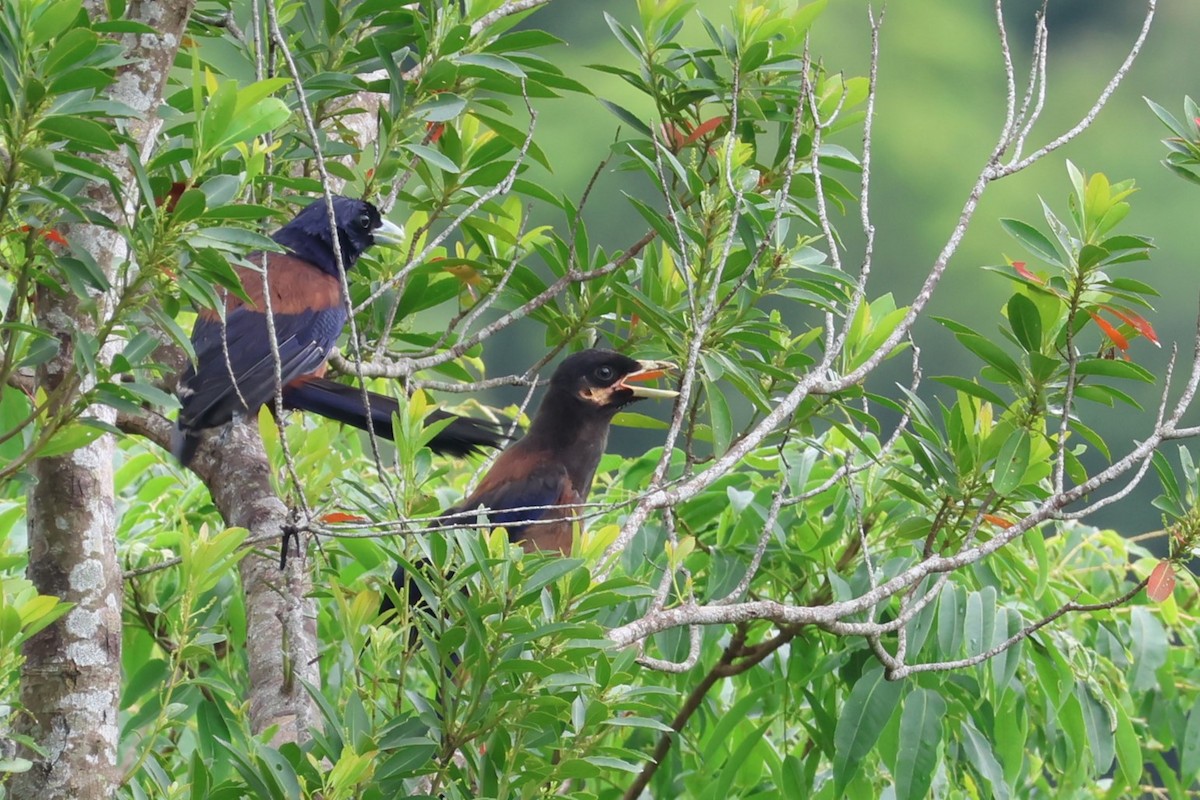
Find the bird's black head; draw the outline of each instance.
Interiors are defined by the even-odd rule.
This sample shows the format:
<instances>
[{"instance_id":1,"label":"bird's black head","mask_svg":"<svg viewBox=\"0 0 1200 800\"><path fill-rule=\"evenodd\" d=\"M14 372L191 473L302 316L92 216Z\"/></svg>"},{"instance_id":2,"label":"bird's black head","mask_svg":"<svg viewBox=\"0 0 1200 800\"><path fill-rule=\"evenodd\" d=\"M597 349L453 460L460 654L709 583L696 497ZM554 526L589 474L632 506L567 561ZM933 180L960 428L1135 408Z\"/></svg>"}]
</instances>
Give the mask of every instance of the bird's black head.
<instances>
[{"instance_id":1,"label":"bird's black head","mask_svg":"<svg viewBox=\"0 0 1200 800\"><path fill-rule=\"evenodd\" d=\"M364 200L335 196L333 200L334 216L337 227L343 265L349 269L363 252L376 243L398 244L403 241L403 229L383 219L375 206ZM319 267L323 271L332 275L338 274L325 199L321 198L313 202L300 211L293 220L276 232L272 238L300 258Z\"/></svg>"},{"instance_id":2,"label":"bird's black head","mask_svg":"<svg viewBox=\"0 0 1200 800\"><path fill-rule=\"evenodd\" d=\"M551 378L551 393L561 396L566 395L604 415L611 416L628 404L643 398L670 398L676 396L677 392L640 385L641 381L650 381L676 369L670 362L654 361L640 361L615 352L601 349L590 349L570 356L557 367Z\"/></svg>"}]
</instances>

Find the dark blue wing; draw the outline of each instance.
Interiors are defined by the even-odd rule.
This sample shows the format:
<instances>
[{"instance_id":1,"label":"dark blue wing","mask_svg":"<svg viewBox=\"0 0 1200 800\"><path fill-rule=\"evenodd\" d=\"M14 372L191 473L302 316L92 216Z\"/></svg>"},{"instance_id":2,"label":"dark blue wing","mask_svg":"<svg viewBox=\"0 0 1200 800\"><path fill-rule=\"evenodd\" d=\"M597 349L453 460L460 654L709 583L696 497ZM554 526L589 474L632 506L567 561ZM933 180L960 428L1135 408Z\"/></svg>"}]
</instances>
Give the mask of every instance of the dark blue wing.
<instances>
[{"instance_id":1,"label":"dark blue wing","mask_svg":"<svg viewBox=\"0 0 1200 800\"><path fill-rule=\"evenodd\" d=\"M488 521L493 525L506 527L512 541L524 538L529 523L571 516L576 512L570 509L541 508L576 504L577 500L565 465L553 460L536 460L525 454L518 454L526 457L505 458L516 451L511 449L501 456L480 485L467 500L450 510L445 518L449 522L474 522L477 509L486 508Z\"/></svg>"},{"instance_id":2,"label":"dark blue wing","mask_svg":"<svg viewBox=\"0 0 1200 800\"><path fill-rule=\"evenodd\" d=\"M265 314L243 306L228 312L223 340L220 320L207 315L197 318L192 338L196 353L196 367L188 369L181 380L179 390L182 407L179 419L181 428L208 428L223 424L236 413L254 412L276 393L275 367ZM279 353L282 384L322 368L346 321L346 310L340 305L322 309L308 309L295 313L274 315Z\"/></svg>"}]
</instances>

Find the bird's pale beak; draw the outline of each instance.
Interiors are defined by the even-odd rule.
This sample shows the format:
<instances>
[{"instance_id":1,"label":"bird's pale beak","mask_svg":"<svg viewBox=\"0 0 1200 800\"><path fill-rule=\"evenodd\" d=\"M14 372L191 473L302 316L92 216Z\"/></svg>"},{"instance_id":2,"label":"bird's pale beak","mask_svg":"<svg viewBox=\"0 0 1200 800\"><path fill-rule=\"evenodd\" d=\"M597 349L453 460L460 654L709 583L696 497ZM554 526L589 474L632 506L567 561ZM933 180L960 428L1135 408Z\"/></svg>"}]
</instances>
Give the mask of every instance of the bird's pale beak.
<instances>
[{"instance_id":1,"label":"bird's pale beak","mask_svg":"<svg viewBox=\"0 0 1200 800\"><path fill-rule=\"evenodd\" d=\"M381 219L380 226L371 231L376 243L386 245L399 246L403 244L405 240L405 232L403 228L385 219Z\"/></svg>"},{"instance_id":2,"label":"bird's pale beak","mask_svg":"<svg viewBox=\"0 0 1200 800\"><path fill-rule=\"evenodd\" d=\"M678 367L671 362L661 361L639 361L640 369L623 377L618 383L618 387L632 392L636 398L670 399L679 395L678 391L631 384L654 380L677 371Z\"/></svg>"}]
</instances>

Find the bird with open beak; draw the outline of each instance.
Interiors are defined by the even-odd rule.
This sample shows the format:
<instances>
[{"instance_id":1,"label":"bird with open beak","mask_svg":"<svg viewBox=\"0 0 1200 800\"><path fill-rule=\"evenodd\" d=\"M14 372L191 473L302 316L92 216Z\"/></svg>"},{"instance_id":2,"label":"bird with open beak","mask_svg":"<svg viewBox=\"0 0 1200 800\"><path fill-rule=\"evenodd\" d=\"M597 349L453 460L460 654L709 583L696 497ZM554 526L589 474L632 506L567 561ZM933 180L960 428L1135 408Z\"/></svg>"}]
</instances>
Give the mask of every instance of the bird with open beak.
<instances>
[{"instance_id":1,"label":"bird with open beak","mask_svg":"<svg viewBox=\"0 0 1200 800\"><path fill-rule=\"evenodd\" d=\"M526 435L504 450L475 490L466 499L449 509L438 521L443 527L473 523L482 515L492 526L503 526L512 542L519 543L527 551L554 551L565 554L570 551L576 522L589 494L598 464L605 450L611 423L616 413L635 401L646 398L667 399L677 396L678 392L645 385L676 370L673 364L661 361L640 361L610 350L590 349L569 356L556 369ZM415 584L407 581L403 568L396 568L392 582L402 598L407 596L411 604L420 602L421 595ZM384 610L392 607L390 599L384 602Z\"/></svg>"}]
</instances>

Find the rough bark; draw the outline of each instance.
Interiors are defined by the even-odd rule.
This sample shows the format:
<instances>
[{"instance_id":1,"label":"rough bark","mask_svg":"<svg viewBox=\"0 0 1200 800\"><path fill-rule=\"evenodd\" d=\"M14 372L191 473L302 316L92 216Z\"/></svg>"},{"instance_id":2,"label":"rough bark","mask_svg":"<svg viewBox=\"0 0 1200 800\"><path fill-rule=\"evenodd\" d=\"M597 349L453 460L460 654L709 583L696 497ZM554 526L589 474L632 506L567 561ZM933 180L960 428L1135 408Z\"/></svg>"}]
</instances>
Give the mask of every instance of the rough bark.
<instances>
[{"instance_id":1,"label":"rough bark","mask_svg":"<svg viewBox=\"0 0 1200 800\"><path fill-rule=\"evenodd\" d=\"M309 565L304 548L293 547L285 569L280 571L278 553L253 551L240 564L247 621L246 651L249 664L250 691L249 698L251 728L256 733L275 727L272 744L307 741L309 727L317 723L317 708L302 683L319 686L316 616ZM248 528L250 537L281 537L289 511L271 486L269 464L255 425L235 424L216 447L204 446L197 460L197 471L201 473L227 525Z\"/></svg>"},{"instance_id":2,"label":"rough bark","mask_svg":"<svg viewBox=\"0 0 1200 800\"><path fill-rule=\"evenodd\" d=\"M75 604L67 615L25 643L20 697L26 712L18 717L16 729L40 744L45 754L24 753L35 765L12 781L12 798L88 800L113 796L121 778L117 757L121 638L122 582L116 553L113 469L115 438L106 434L89 445L62 456L39 459L30 468L35 481L28 498L29 577L39 591ZM129 132L144 150L159 129L154 110L159 104L192 1L156 2L129 2L126 17L150 24L159 33L124 37L129 62L120 69L111 93L145 116L129 126ZM75 336L98 329L98 321L114 307L113 297L97 296L92 310L73 296L42 289L36 302L40 321L62 343L58 355L39 370L36 380L46 389L59 385L71 368ZM75 247L86 249L111 279L128 257L127 244L110 230L80 224L63 232ZM125 209L106 187L96 187L91 195L96 209L117 220ZM126 186L136 186L132 168L109 156L106 162ZM91 407L87 414L112 424L116 414L109 408ZM88 14L105 15L104 2L88 2ZM110 345L100 358L110 358L114 348Z\"/></svg>"},{"instance_id":3,"label":"rough bark","mask_svg":"<svg viewBox=\"0 0 1200 800\"><path fill-rule=\"evenodd\" d=\"M33 738L45 751L45 757L24 753L35 763L32 769L15 777L11 788L13 798L77 798L81 800L110 797L120 777L116 764L120 678L122 583L113 534L115 523L112 481L114 438L105 435L92 444L61 457L38 459L31 469L36 482L29 496L29 577L40 593L59 597L76 605L67 615L25 643L20 697L27 713L18 717L17 731Z\"/></svg>"}]
</instances>

